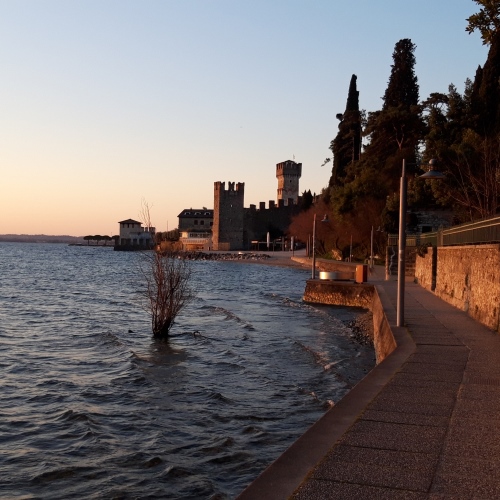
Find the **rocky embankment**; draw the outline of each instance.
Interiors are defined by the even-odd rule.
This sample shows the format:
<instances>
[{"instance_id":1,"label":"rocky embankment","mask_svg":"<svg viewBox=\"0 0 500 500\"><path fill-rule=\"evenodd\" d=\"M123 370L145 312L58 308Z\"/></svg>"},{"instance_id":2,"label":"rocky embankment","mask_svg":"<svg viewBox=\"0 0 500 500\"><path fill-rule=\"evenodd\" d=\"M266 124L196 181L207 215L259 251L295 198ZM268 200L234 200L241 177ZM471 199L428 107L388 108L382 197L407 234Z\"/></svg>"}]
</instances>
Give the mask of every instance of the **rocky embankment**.
<instances>
[{"instance_id":1,"label":"rocky embankment","mask_svg":"<svg viewBox=\"0 0 500 500\"><path fill-rule=\"evenodd\" d=\"M185 259L190 260L201 260L224 261L236 261L240 260L263 261L270 259L270 255L259 253L237 252L233 253L229 252L225 253L217 252L203 253L205 252L183 252L182 255Z\"/></svg>"},{"instance_id":2,"label":"rocky embankment","mask_svg":"<svg viewBox=\"0 0 500 500\"><path fill-rule=\"evenodd\" d=\"M374 337L373 316L372 312L366 312L361 314L353 320L347 321L345 323L347 327L351 329L353 336L355 341L362 345L373 345L374 341Z\"/></svg>"}]
</instances>

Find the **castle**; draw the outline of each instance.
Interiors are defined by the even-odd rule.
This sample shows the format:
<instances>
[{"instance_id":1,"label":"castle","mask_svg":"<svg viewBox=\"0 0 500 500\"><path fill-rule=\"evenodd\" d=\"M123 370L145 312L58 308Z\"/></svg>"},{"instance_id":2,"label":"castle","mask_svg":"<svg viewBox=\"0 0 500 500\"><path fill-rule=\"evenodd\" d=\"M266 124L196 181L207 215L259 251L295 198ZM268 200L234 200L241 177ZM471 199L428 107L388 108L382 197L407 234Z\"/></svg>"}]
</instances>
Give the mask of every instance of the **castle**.
<instances>
[{"instance_id":1,"label":"castle","mask_svg":"<svg viewBox=\"0 0 500 500\"><path fill-rule=\"evenodd\" d=\"M249 208L244 208L244 183L229 182L227 190L224 182L214 182L214 205L212 235L213 250L247 250L259 242L266 241L268 232L271 239L278 238L286 232L293 216L300 211L299 182L303 164L290 160L276 164L276 176L278 180L277 205L274 200L269 200L269 206L266 210L265 202L260 202L259 208L251 204Z\"/></svg>"}]
</instances>

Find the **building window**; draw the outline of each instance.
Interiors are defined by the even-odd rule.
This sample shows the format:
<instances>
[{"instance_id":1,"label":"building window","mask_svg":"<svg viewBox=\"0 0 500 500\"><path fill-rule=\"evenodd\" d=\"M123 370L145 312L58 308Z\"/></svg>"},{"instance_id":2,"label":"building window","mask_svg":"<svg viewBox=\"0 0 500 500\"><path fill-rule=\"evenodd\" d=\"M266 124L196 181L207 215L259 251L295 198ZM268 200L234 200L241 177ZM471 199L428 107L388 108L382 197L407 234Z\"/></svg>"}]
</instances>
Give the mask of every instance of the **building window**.
<instances>
[{"instance_id":1,"label":"building window","mask_svg":"<svg viewBox=\"0 0 500 500\"><path fill-rule=\"evenodd\" d=\"M204 225L205 220L204 222L204 220L200 220L200 225Z\"/></svg>"},{"instance_id":2,"label":"building window","mask_svg":"<svg viewBox=\"0 0 500 500\"><path fill-rule=\"evenodd\" d=\"M198 225L198 220L194 220L194 225Z\"/></svg>"}]
</instances>

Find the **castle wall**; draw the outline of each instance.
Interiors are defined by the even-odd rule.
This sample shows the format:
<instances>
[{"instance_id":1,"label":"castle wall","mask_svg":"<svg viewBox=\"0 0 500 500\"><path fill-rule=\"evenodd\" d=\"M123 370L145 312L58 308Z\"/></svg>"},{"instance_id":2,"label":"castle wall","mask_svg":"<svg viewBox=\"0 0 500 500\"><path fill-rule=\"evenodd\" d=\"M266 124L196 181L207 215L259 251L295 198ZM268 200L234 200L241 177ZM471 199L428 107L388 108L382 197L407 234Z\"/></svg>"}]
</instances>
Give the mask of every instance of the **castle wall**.
<instances>
[{"instance_id":1,"label":"castle wall","mask_svg":"<svg viewBox=\"0 0 500 500\"><path fill-rule=\"evenodd\" d=\"M212 230L213 236L212 238L214 250L239 250L243 248L244 216L244 183L239 183L229 182L227 191L225 188L225 182L214 182L214 214Z\"/></svg>"},{"instance_id":2,"label":"castle wall","mask_svg":"<svg viewBox=\"0 0 500 500\"><path fill-rule=\"evenodd\" d=\"M250 249L253 241L266 241L268 232L272 240L285 235L293 217L300 212L299 181L303 164L290 160L276 164L276 176L278 180L278 196L277 203L273 200L269 200L269 208L265 209L265 202L260 202L258 210L254 204L245 210L244 205L244 183L229 182L227 191L224 182L214 182L214 207L212 233L213 250L245 250Z\"/></svg>"},{"instance_id":3,"label":"castle wall","mask_svg":"<svg viewBox=\"0 0 500 500\"><path fill-rule=\"evenodd\" d=\"M300 210L299 205L293 203L293 199L289 199L287 205L283 204L285 200L279 200L277 207L272 199L269 202L269 209L265 208L264 203L260 204L257 210L254 204L245 210L244 217L245 224L244 245L247 249L251 247L251 242L255 240L260 241L266 241L268 231L272 240L286 233L291 221L292 217L298 214Z\"/></svg>"}]
</instances>

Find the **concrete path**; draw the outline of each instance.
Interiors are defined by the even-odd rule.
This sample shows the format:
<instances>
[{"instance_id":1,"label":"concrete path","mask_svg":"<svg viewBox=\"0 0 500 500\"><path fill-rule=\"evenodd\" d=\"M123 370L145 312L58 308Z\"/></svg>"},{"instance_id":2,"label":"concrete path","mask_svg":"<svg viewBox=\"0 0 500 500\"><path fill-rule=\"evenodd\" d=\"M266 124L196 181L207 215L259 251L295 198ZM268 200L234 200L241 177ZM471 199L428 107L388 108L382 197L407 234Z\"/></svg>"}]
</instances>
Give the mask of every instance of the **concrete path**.
<instances>
[{"instance_id":1,"label":"concrete path","mask_svg":"<svg viewBox=\"0 0 500 500\"><path fill-rule=\"evenodd\" d=\"M406 282L405 323L416 346L415 351L320 463L293 496L297 500L330 498L347 499L500 498L500 337L416 284ZM383 288L395 308L396 282L382 282L377 285Z\"/></svg>"},{"instance_id":2,"label":"concrete path","mask_svg":"<svg viewBox=\"0 0 500 500\"><path fill-rule=\"evenodd\" d=\"M406 282L405 323L411 339L398 355L397 350L379 366L378 375L372 372L342 400L344 415L327 427L315 426L293 446L302 448L303 454L292 452L286 479L273 477L272 467L242 494L240 498L292 498L297 500L322 499L500 499L500 336L414 283ZM395 325L396 281L376 281L385 298L384 307L391 323ZM317 466L307 469L310 453ZM280 457L281 464L286 463L286 457ZM355 408L361 403L364 409ZM340 420L343 427L338 431Z\"/></svg>"}]
</instances>

